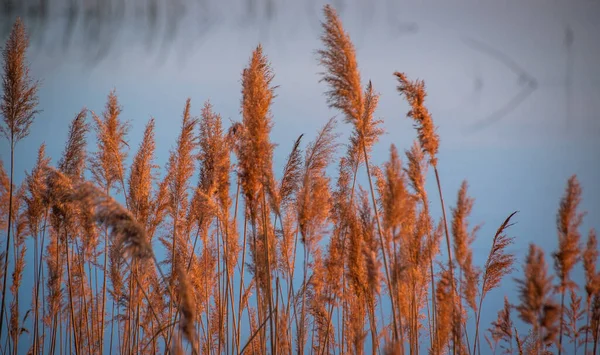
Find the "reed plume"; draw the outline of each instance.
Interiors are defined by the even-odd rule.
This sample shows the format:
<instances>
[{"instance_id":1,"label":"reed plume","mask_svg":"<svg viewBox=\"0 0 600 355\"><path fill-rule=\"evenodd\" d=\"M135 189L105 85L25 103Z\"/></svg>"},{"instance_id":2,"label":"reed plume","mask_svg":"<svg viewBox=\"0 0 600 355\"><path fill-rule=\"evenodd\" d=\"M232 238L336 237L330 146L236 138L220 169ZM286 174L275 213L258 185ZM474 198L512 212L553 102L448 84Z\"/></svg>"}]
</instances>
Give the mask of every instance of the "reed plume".
<instances>
[{"instance_id":1,"label":"reed plume","mask_svg":"<svg viewBox=\"0 0 600 355\"><path fill-rule=\"evenodd\" d=\"M322 236L327 221L330 204L329 179L326 174L326 169L332 159L337 146L336 139L338 135L334 133L335 123L335 119L330 119L326 125L320 130L315 141L309 144L306 151L302 181L298 195L298 221L303 243L307 244L307 248L310 250L318 244Z\"/></svg>"},{"instance_id":2,"label":"reed plume","mask_svg":"<svg viewBox=\"0 0 600 355\"><path fill-rule=\"evenodd\" d=\"M321 73L321 80L329 85L329 89L325 92L329 106L340 110L344 114L344 118L347 123L351 123L354 127L354 131L352 139L357 140L356 146L360 147L365 146L368 151L384 131L378 126L383 122L372 117L378 102L378 95L374 93L370 81L363 92L354 46L351 41L350 37L345 31L336 11L328 4L324 8L325 21L322 26L324 32L320 39L326 48L317 51L321 65L326 68L326 72Z\"/></svg>"},{"instance_id":3,"label":"reed plume","mask_svg":"<svg viewBox=\"0 0 600 355\"><path fill-rule=\"evenodd\" d=\"M225 133L220 115L214 113L211 103L206 102L202 111L200 123L199 150L198 159L200 163L198 188L211 198L215 200L218 207L217 216L223 228L225 256L227 272L232 273L232 268L236 263L240 247L238 242L236 229L231 227L229 213L231 206L229 173L231 168L230 149L231 144Z\"/></svg>"},{"instance_id":4,"label":"reed plume","mask_svg":"<svg viewBox=\"0 0 600 355\"><path fill-rule=\"evenodd\" d=\"M274 146L268 138L272 127L271 104L275 96L274 92L275 88L272 84L274 76L268 59L263 53L263 47L259 45L253 52L247 67L242 74L242 106L243 128L239 156L240 180L253 221L256 217L261 187L266 188L272 180L272 158Z\"/></svg>"},{"instance_id":5,"label":"reed plume","mask_svg":"<svg viewBox=\"0 0 600 355\"><path fill-rule=\"evenodd\" d=\"M584 318L586 312L581 306L582 298L575 291L571 289L569 295L570 295L569 306L565 309L566 326L564 330L564 335L569 339L569 343L573 345L573 354L576 354L581 343L580 339L586 327L585 325L581 327L578 325Z\"/></svg>"},{"instance_id":6,"label":"reed plume","mask_svg":"<svg viewBox=\"0 0 600 355\"><path fill-rule=\"evenodd\" d=\"M402 168L402 163L395 145L391 145L389 159L384 165L383 172L383 177L378 184L379 186L379 194L381 198L383 222L384 229L391 231L392 240L398 238L400 229L405 228L415 221L409 220L408 215L405 211L410 207L414 199L412 195L406 189L407 177ZM418 173L411 169L412 173L416 174ZM418 181L415 183L420 183L423 181Z\"/></svg>"},{"instance_id":7,"label":"reed plume","mask_svg":"<svg viewBox=\"0 0 600 355\"><path fill-rule=\"evenodd\" d=\"M410 118L414 120L419 142L423 150L428 154L430 163L434 168L437 167L437 156L439 148L439 138L431 116L428 110L424 105L426 94L424 81L420 80L410 81L404 73L396 72L394 73L399 83L397 89L401 94L405 96L412 109L406 114Z\"/></svg>"},{"instance_id":8,"label":"reed plume","mask_svg":"<svg viewBox=\"0 0 600 355\"><path fill-rule=\"evenodd\" d=\"M327 20L322 25L324 32L321 39L326 48L317 52L320 58L320 63L328 70L322 74L322 81L326 82L331 88L326 92L327 101L330 106L338 109L344 113L344 117L347 122L353 124L357 131L366 125L360 124L363 118L364 108L364 103L360 76L356 59L355 50L349 36L344 30L341 22L337 15L336 11L327 4L324 8L324 14Z\"/></svg>"},{"instance_id":9,"label":"reed plume","mask_svg":"<svg viewBox=\"0 0 600 355\"><path fill-rule=\"evenodd\" d=\"M598 340L600 336L600 296L595 294L592 304L592 308L590 324L590 328L592 335L593 341L593 352L591 353L596 353L597 350Z\"/></svg>"},{"instance_id":10,"label":"reed plume","mask_svg":"<svg viewBox=\"0 0 600 355\"><path fill-rule=\"evenodd\" d=\"M23 198L27 208L26 213L29 231L34 238L38 237L40 230L40 225L45 206L44 203L44 197L46 193L45 178L45 174L50 162L50 158L46 156L46 145L42 144L39 148L35 165L30 173L26 173L25 182L27 193Z\"/></svg>"},{"instance_id":11,"label":"reed plume","mask_svg":"<svg viewBox=\"0 0 600 355\"><path fill-rule=\"evenodd\" d=\"M511 306L509 302L507 297L505 295L504 300L504 307L498 313L497 319L492 323L491 334L493 338L495 343L504 342L500 347L504 350L503 353L509 354L513 354L513 328L514 328L510 313L511 313Z\"/></svg>"},{"instance_id":12,"label":"reed plume","mask_svg":"<svg viewBox=\"0 0 600 355\"><path fill-rule=\"evenodd\" d=\"M37 113L38 99L37 95L39 83L30 78L29 66L25 59L29 41L24 24L21 19L17 18L12 28L2 52L2 95L0 103L0 112L2 116L2 124L0 124L0 132L10 143L10 173L6 247L4 254L2 297L0 308L0 338L2 337L3 331L6 291L12 226L13 204L13 181L14 155L16 144L25 137L29 135L31 125Z\"/></svg>"},{"instance_id":13,"label":"reed plume","mask_svg":"<svg viewBox=\"0 0 600 355\"><path fill-rule=\"evenodd\" d=\"M304 165L303 156L303 152L300 145L303 133L296 140L289 155L286 162L273 205L273 209L280 222L280 230L275 232L279 235L277 261L278 259L278 268L287 279L287 296L285 307L282 314L289 315L291 306L295 305L293 288L293 282L295 270L295 264L298 242L297 244L299 230L297 220L297 198L300 187L303 180L303 171ZM286 323L290 318L285 320L280 317L278 321L278 326L281 335L278 340L278 347L281 352L291 351L292 347L292 339L291 324Z\"/></svg>"},{"instance_id":14,"label":"reed plume","mask_svg":"<svg viewBox=\"0 0 600 355\"><path fill-rule=\"evenodd\" d=\"M89 131L89 126L86 122L86 115L87 111L84 107L75 117L70 124L67 138L67 142L57 166L60 171L73 179L82 179L86 163L86 145L87 143L86 136Z\"/></svg>"},{"instance_id":15,"label":"reed plume","mask_svg":"<svg viewBox=\"0 0 600 355\"><path fill-rule=\"evenodd\" d=\"M292 203L295 194L299 189L303 176L302 172L304 164L303 165L302 150L300 147L301 139L304 137L302 133L296 140L290 153L286 161L283 172L282 177L280 181L278 193L278 202L276 205L285 207Z\"/></svg>"},{"instance_id":16,"label":"reed plume","mask_svg":"<svg viewBox=\"0 0 600 355\"><path fill-rule=\"evenodd\" d=\"M26 59L26 52L29 45L29 38L26 32L24 24L21 18L17 18L13 25L2 52L3 69L2 82L3 95L0 105L0 111L3 117L3 125L0 125L0 131L10 142L12 148L19 141L29 135L31 125L36 115L39 111L37 110L38 100L37 94L39 86L39 82L30 78L30 69Z\"/></svg>"},{"instance_id":17,"label":"reed plume","mask_svg":"<svg viewBox=\"0 0 600 355\"><path fill-rule=\"evenodd\" d=\"M443 354L445 353L452 336L455 320L455 305L453 301L453 292L450 279L451 275L449 269L442 269L436 288L436 295L437 313L436 317L437 321L437 341L431 345L433 354Z\"/></svg>"},{"instance_id":18,"label":"reed plume","mask_svg":"<svg viewBox=\"0 0 600 355\"><path fill-rule=\"evenodd\" d=\"M515 279L518 285L519 298L521 302L516 308L522 321L532 326L532 330L536 340L536 348L540 351L544 350L549 344L553 343L558 331L557 322L559 314L559 307L552 299L553 292L552 288L552 275L548 275L548 268L544 256L544 252L538 247L530 243L529 251L525 261L523 279Z\"/></svg>"},{"instance_id":19,"label":"reed plume","mask_svg":"<svg viewBox=\"0 0 600 355\"><path fill-rule=\"evenodd\" d=\"M468 183L463 181L459 190L457 198L457 206L452 211L452 233L453 237L455 258L459 269L460 291L468 305L477 313L478 309L476 303L477 290L476 289L480 273L477 267L474 266L472 261L473 255L471 245L475 239L476 233L479 229L476 225L470 232L467 219L472 210L474 200L467 195Z\"/></svg>"},{"instance_id":20,"label":"reed plume","mask_svg":"<svg viewBox=\"0 0 600 355\"><path fill-rule=\"evenodd\" d=\"M4 167L4 163L0 160L0 228L4 229L7 228L9 211L8 208L10 196L11 187L10 178L6 171ZM4 271L3 267L2 269L3 273ZM4 262L4 260L1 261Z\"/></svg>"},{"instance_id":21,"label":"reed plume","mask_svg":"<svg viewBox=\"0 0 600 355\"><path fill-rule=\"evenodd\" d=\"M124 178L124 162L127 157L125 149L128 145L125 138L129 130L129 123L121 120L122 107L119 104L115 89L108 94L106 106L100 118L92 110L92 115L95 126L94 126L97 138L97 151L93 156L91 162L91 171L95 182L109 193L116 183L120 183L123 190L125 193Z\"/></svg>"},{"instance_id":22,"label":"reed plume","mask_svg":"<svg viewBox=\"0 0 600 355\"><path fill-rule=\"evenodd\" d=\"M152 117L148 122L145 128L142 141L133 159L128 180L128 187L129 209L139 222L145 225L149 222L152 217L152 207L153 203L152 188L156 178L155 170L158 168L155 164L154 160L155 150L155 135L154 133L155 121Z\"/></svg>"},{"instance_id":23,"label":"reed plume","mask_svg":"<svg viewBox=\"0 0 600 355\"><path fill-rule=\"evenodd\" d=\"M179 293L181 318L179 323L179 327L185 338L191 344L193 353L197 354L195 323L195 303L193 299L194 296L191 287L191 285L184 270L180 269L177 272L179 280Z\"/></svg>"},{"instance_id":24,"label":"reed plume","mask_svg":"<svg viewBox=\"0 0 600 355\"><path fill-rule=\"evenodd\" d=\"M73 201L78 201L80 205L94 206L94 214L95 218L98 223L107 227L110 235L115 246L125 258L144 259L151 258L153 254L152 249L148 241L143 227L139 224L128 210L93 184L89 182L81 182L76 184L68 198Z\"/></svg>"},{"instance_id":25,"label":"reed plume","mask_svg":"<svg viewBox=\"0 0 600 355\"><path fill-rule=\"evenodd\" d=\"M587 353L587 346L589 342L588 333L589 333L590 323L591 303L594 295L600 294L600 272L599 274L596 267L599 254L595 230L591 229L589 233L586 245L582 253L583 264L584 268L585 276L586 306L586 323L584 339L584 353Z\"/></svg>"},{"instance_id":26,"label":"reed plume","mask_svg":"<svg viewBox=\"0 0 600 355\"><path fill-rule=\"evenodd\" d=\"M473 353L476 352L479 341L478 335L479 333L479 325L483 301L486 295L492 290L498 287L504 277L514 271L513 266L515 260L515 256L505 250L514 243L514 238L506 235L506 229L512 226L511 219L517 212L515 211L509 215L495 233L491 249L485 264L482 279L479 303L478 311L476 317L476 328Z\"/></svg>"},{"instance_id":27,"label":"reed plume","mask_svg":"<svg viewBox=\"0 0 600 355\"><path fill-rule=\"evenodd\" d=\"M202 162L200 170L200 178L199 180L200 188L217 199L220 209L224 213L228 213L231 202L229 194L229 176L230 162L229 143L225 135L220 115L213 112L213 108L210 102L206 102L203 108L200 123L199 149L198 160Z\"/></svg>"},{"instance_id":28,"label":"reed plume","mask_svg":"<svg viewBox=\"0 0 600 355\"><path fill-rule=\"evenodd\" d=\"M584 214L577 210L581 200L581 188L576 176L572 175L568 181L564 196L562 197L556 219L558 234L558 250L553 254L554 262L554 266L559 279L558 289L561 295L559 336L558 347L558 354L560 355L562 351L563 319L565 292L577 287L570 278L571 271L579 259L580 253L580 234L578 229L582 222Z\"/></svg>"}]
</instances>

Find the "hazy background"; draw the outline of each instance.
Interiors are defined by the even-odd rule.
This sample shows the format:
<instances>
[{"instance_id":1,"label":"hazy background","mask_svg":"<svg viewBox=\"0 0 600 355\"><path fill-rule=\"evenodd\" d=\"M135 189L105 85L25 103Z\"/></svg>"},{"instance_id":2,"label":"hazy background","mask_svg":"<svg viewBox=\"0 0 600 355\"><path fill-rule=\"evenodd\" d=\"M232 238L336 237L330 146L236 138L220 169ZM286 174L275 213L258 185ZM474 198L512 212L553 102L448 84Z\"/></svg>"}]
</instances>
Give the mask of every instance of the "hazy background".
<instances>
[{"instance_id":1,"label":"hazy background","mask_svg":"<svg viewBox=\"0 0 600 355\"><path fill-rule=\"evenodd\" d=\"M474 244L476 263L483 265L495 230L511 211L520 210L509 233L518 239L514 250L521 264L531 241L541 245L549 254L557 245L555 215L569 175L577 174L584 189L582 208L588 211L581 233L585 238L590 227L600 228L600 116L600 1L399 1L337 0L333 2L355 44L363 81L371 79L381 98L376 115L384 119L386 133L373 151L373 163L380 164L387 160L390 143L407 150L416 136L410 121L405 117L408 107L395 90L394 70L406 72L409 77L424 79L428 89L428 103L441 138L439 167L447 204L453 207L461 180L468 179L475 202L471 224L485 223ZM83 106L101 113L110 90L116 88L123 111L122 117L132 123L129 141L132 157L140 141L144 125L151 116L156 118L158 164L163 166L179 132L181 115L186 97L192 97L192 112L198 116L203 102L209 99L226 120L240 121L240 75L257 43L262 43L274 69L278 95L273 106L274 126L271 139L279 144L274 161L279 172L295 138L303 132L307 144L328 118L339 113L326 107L315 51L320 47L321 1L279 0L0 0L0 37L3 43L16 16L22 16L31 35L29 56L33 77L41 79L40 107L43 111L32 126L31 135L17 146L15 169L18 182L33 165L39 144L45 142L54 163L60 158L70 121ZM509 277L500 290L492 292L484 305L483 330L495 316L504 294L517 303L514 285ZM440 217L432 176L428 177L434 217ZM9 159L7 141L0 142L0 159ZM339 123L344 142L351 128ZM575 276L580 281L583 273L578 265ZM23 291L31 287L24 281ZM520 278L521 269L512 275Z\"/></svg>"}]
</instances>

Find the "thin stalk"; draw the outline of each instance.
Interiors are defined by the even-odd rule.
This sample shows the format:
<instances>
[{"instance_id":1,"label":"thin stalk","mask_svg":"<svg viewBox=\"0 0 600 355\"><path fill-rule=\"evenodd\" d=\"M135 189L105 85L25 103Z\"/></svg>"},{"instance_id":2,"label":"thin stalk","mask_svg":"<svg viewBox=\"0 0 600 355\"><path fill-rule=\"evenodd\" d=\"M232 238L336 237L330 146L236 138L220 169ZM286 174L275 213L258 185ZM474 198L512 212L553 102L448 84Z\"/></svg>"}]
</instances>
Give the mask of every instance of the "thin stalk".
<instances>
[{"instance_id":1,"label":"thin stalk","mask_svg":"<svg viewBox=\"0 0 600 355\"><path fill-rule=\"evenodd\" d=\"M296 252L297 248L299 232L298 228L295 234L294 248L291 265L289 265L291 270L290 271L288 279L288 290L286 310L286 314L290 315L290 304L294 305L293 306L294 318L296 321L296 326L298 326L296 310L296 305L294 293L294 287L293 282L295 271ZM289 329L289 333L290 345L292 338L292 326L291 321L288 328Z\"/></svg>"},{"instance_id":2,"label":"thin stalk","mask_svg":"<svg viewBox=\"0 0 600 355\"><path fill-rule=\"evenodd\" d=\"M122 345L121 342L121 329L119 319L121 318L120 309L118 303L116 303L117 313L116 323L117 325L117 344L119 349L120 349ZM112 334L112 326L114 325L115 321L115 319L111 319L111 336ZM114 300L113 298L113 302L115 303Z\"/></svg>"},{"instance_id":3,"label":"thin stalk","mask_svg":"<svg viewBox=\"0 0 600 355\"><path fill-rule=\"evenodd\" d=\"M430 278L432 294L431 301L432 307L431 311L432 317L431 327L432 335L434 340L439 350L439 340L437 334L436 312L437 308L436 300L435 295L436 295L433 262L433 237L428 223L428 228L427 234L429 247L429 258ZM429 216L429 203L423 195L422 197L422 201L425 215Z\"/></svg>"},{"instance_id":4,"label":"thin stalk","mask_svg":"<svg viewBox=\"0 0 600 355\"><path fill-rule=\"evenodd\" d=\"M586 300L586 318L585 335L584 340L585 338L584 353L586 355L587 355L587 348L589 340L588 338L589 320L590 308L591 304L591 300L589 296L588 296Z\"/></svg>"},{"instance_id":5,"label":"thin stalk","mask_svg":"<svg viewBox=\"0 0 600 355\"><path fill-rule=\"evenodd\" d=\"M11 142L10 165L10 174L9 197L8 225L7 232L6 247L4 265L3 285L2 292L2 297L0 309L0 339L2 338L4 321L7 279L9 258L10 244L11 235L12 219L13 190L14 156L15 143L14 142L14 134L11 134Z\"/></svg>"},{"instance_id":6,"label":"thin stalk","mask_svg":"<svg viewBox=\"0 0 600 355\"><path fill-rule=\"evenodd\" d=\"M278 334L278 313L279 299L278 295L279 295L280 286L279 281L279 277L277 277L276 280L276 291L275 296L276 300L275 309L275 331L276 337L275 342L278 338L277 339ZM274 348L277 349L277 347Z\"/></svg>"},{"instance_id":7,"label":"thin stalk","mask_svg":"<svg viewBox=\"0 0 600 355\"><path fill-rule=\"evenodd\" d=\"M562 351L562 343L563 327L563 323L564 303L564 295L565 289L564 284L561 291L561 298L560 317L559 334L558 351L558 355L561 355Z\"/></svg>"},{"instance_id":8,"label":"thin stalk","mask_svg":"<svg viewBox=\"0 0 600 355\"><path fill-rule=\"evenodd\" d=\"M217 287L218 293L217 291L216 299L218 306L217 313L218 311L218 333L217 337L218 341L217 348L217 354L221 354L222 339L221 335L223 327L222 310L222 305L221 274L221 252L218 226L217 228L216 234L217 264Z\"/></svg>"},{"instance_id":9,"label":"thin stalk","mask_svg":"<svg viewBox=\"0 0 600 355\"><path fill-rule=\"evenodd\" d=\"M92 262L90 259L87 264L88 264L88 271L89 275L88 281L90 289L90 314L91 328L92 338L94 342L98 342L97 334L97 330L95 329L95 325L97 318L97 313L96 309L94 305L94 291L96 295L98 289L94 290L92 282L92 271L91 266Z\"/></svg>"},{"instance_id":10,"label":"thin stalk","mask_svg":"<svg viewBox=\"0 0 600 355\"><path fill-rule=\"evenodd\" d=\"M133 281L130 275L129 284L129 295L127 307L126 331L124 335L123 344L124 352L128 354L131 352L132 348L132 324L131 324L133 312L132 306L133 294ZM135 272L135 264L136 266L135 259L132 263L132 268L129 274L132 274Z\"/></svg>"},{"instance_id":11,"label":"thin stalk","mask_svg":"<svg viewBox=\"0 0 600 355\"><path fill-rule=\"evenodd\" d=\"M226 312L228 315L228 304L231 303L231 312L233 324L232 331L232 335L235 339L236 333L236 318L234 308L233 287L231 278L229 275L231 266L228 262L227 257L225 258L226 280L226 293L225 297L226 301ZM229 233L227 221L224 224L224 229L222 226L221 228L224 232L223 242L225 250L224 249L225 256L229 255L229 246L228 242L229 238ZM229 348L229 329L227 335L228 338L226 343L228 348ZM227 319L226 324L229 325L229 317L227 314ZM219 223L220 219L219 217L216 222ZM222 220L220 224L223 224ZM229 349L227 351L229 354Z\"/></svg>"},{"instance_id":12,"label":"thin stalk","mask_svg":"<svg viewBox=\"0 0 600 355\"><path fill-rule=\"evenodd\" d=\"M240 355L242 355L246 349L252 342L253 340L265 325L267 321L271 318L271 314L269 314L263 321L256 331L254 331L254 332L245 345L240 352Z\"/></svg>"},{"instance_id":13,"label":"thin stalk","mask_svg":"<svg viewBox=\"0 0 600 355\"><path fill-rule=\"evenodd\" d=\"M471 355L470 344L468 334L466 327L466 323L463 323L463 330L465 334L465 337L467 345L467 349L469 353L469 355Z\"/></svg>"},{"instance_id":14,"label":"thin stalk","mask_svg":"<svg viewBox=\"0 0 600 355\"><path fill-rule=\"evenodd\" d=\"M305 341L305 326L304 328L305 320L305 306L306 284L307 280L306 279L308 271L308 262L310 250L309 249L308 240L305 240L304 246L303 251L304 249L303 273L302 294L302 307L300 321L301 319L300 326L301 337L297 340L299 341L298 347L300 355L304 353Z\"/></svg>"},{"instance_id":15,"label":"thin stalk","mask_svg":"<svg viewBox=\"0 0 600 355\"><path fill-rule=\"evenodd\" d=\"M15 333L14 336L14 346L13 351L14 355L17 355L20 333L18 324L17 323L17 328ZM17 243L16 239L12 241L14 245L13 244L15 259L18 254L20 249L17 245ZM19 291L17 288L14 299L17 311L19 308Z\"/></svg>"},{"instance_id":16,"label":"thin stalk","mask_svg":"<svg viewBox=\"0 0 600 355\"><path fill-rule=\"evenodd\" d=\"M82 275L80 284L81 286L81 291L80 302L82 305L84 313L83 317L80 318L80 331L81 333L82 324L85 320L85 327L87 340L88 352L92 354L91 346L91 342L93 338L90 332L89 325L87 320L88 314L88 305L84 285L85 284L84 279L85 274L84 267L84 262L85 264L83 253L83 249L79 256L81 259L81 263L78 264L80 274ZM77 241L75 239L75 250L79 249Z\"/></svg>"},{"instance_id":17,"label":"thin stalk","mask_svg":"<svg viewBox=\"0 0 600 355\"><path fill-rule=\"evenodd\" d=\"M444 201L438 172L437 165L433 165L434 170L440 199L441 206L444 225L445 236L447 244L448 258L450 278L452 291L451 295L451 301L454 305L454 299L456 290L455 285L453 273L453 264L450 240ZM453 340L453 344L452 348L454 354L456 351L456 345ZM453 320L455 311L453 306Z\"/></svg>"},{"instance_id":18,"label":"thin stalk","mask_svg":"<svg viewBox=\"0 0 600 355\"><path fill-rule=\"evenodd\" d=\"M596 331L596 335L595 333L594 336L593 354L597 354L597 350L598 336L600 331L600 327L597 327Z\"/></svg>"},{"instance_id":19,"label":"thin stalk","mask_svg":"<svg viewBox=\"0 0 600 355\"><path fill-rule=\"evenodd\" d=\"M371 298L369 301L369 320L371 333L372 347L372 355L376 355L378 347L378 339L376 321L375 322L374 302Z\"/></svg>"},{"instance_id":20,"label":"thin stalk","mask_svg":"<svg viewBox=\"0 0 600 355\"><path fill-rule=\"evenodd\" d=\"M41 276L43 281L43 275L41 275L41 271L43 267L43 251L46 227L47 220L48 208L46 208L44 215L43 226L41 236L41 241L38 264L38 267L35 272L36 273L35 282L35 308L34 331L34 345L33 347L34 355L37 355L39 346L38 341L39 323L39 303L40 281ZM38 255L36 252L35 258L37 261ZM37 238L36 243L37 245Z\"/></svg>"},{"instance_id":21,"label":"thin stalk","mask_svg":"<svg viewBox=\"0 0 600 355\"><path fill-rule=\"evenodd\" d=\"M37 336L37 329L38 307L38 293L37 295L38 290L36 286L34 286L34 320L33 325L34 329L33 332L33 353L36 354ZM34 285L37 285L38 281L38 271L37 273L38 267L38 235L34 235Z\"/></svg>"},{"instance_id":22,"label":"thin stalk","mask_svg":"<svg viewBox=\"0 0 600 355\"><path fill-rule=\"evenodd\" d=\"M64 226L65 234L65 242L66 264L67 268L68 284L67 286L69 298L69 302L71 317L71 323L73 334L73 339L75 350L76 355L78 355L79 351L76 326L75 323L75 318L73 302L72 287L71 279L70 262L68 244L68 235L66 230L66 226Z\"/></svg>"},{"instance_id":23,"label":"thin stalk","mask_svg":"<svg viewBox=\"0 0 600 355\"><path fill-rule=\"evenodd\" d=\"M177 224L179 217L179 205L180 201L177 201L177 207L175 211L173 225L173 237L171 249L171 261L174 268L175 264L176 266L175 253L177 234ZM172 310L173 302L175 301L173 297L169 300L168 313L168 319L171 320L172 318ZM173 328L170 332L167 328L167 339L168 337L167 348L168 348L170 344L171 338L173 334Z\"/></svg>"},{"instance_id":24,"label":"thin stalk","mask_svg":"<svg viewBox=\"0 0 600 355\"><path fill-rule=\"evenodd\" d=\"M113 327L114 321L114 309L115 307L114 298L112 302L111 319L111 328L109 342L109 355L113 354L112 353L113 343L113 335L114 331Z\"/></svg>"},{"instance_id":25,"label":"thin stalk","mask_svg":"<svg viewBox=\"0 0 600 355\"><path fill-rule=\"evenodd\" d=\"M142 348L140 353L143 353L150 344L154 344L156 338L166 330L171 327L175 326L177 322L174 321L167 324L161 327L155 332L146 345ZM151 352L154 354L155 352L156 351Z\"/></svg>"},{"instance_id":26,"label":"thin stalk","mask_svg":"<svg viewBox=\"0 0 600 355\"><path fill-rule=\"evenodd\" d=\"M246 244L246 239L247 227L246 214L244 214L243 242L242 253L242 260L240 278L239 298L238 307L238 318L237 331L236 346L239 350L240 346L241 322L242 314L243 310L242 303L242 299L244 284L244 268L245 264Z\"/></svg>"},{"instance_id":27,"label":"thin stalk","mask_svg":"<svg viewBox=\"0 0 600 355\"><path fill-rule=\"evenodd\" d=\"M100 353L103 354L104 336L105 325L106 289L107 271L108 249L108 241L109 243L108 235L108 231L105 227L104 232L105 237L104 252L103 275L102 298L102 308L100 309L101 313L100 338ZM108 184L105 192L107 196L110 196L110 187Z\"/></svg>"}]
</instances>

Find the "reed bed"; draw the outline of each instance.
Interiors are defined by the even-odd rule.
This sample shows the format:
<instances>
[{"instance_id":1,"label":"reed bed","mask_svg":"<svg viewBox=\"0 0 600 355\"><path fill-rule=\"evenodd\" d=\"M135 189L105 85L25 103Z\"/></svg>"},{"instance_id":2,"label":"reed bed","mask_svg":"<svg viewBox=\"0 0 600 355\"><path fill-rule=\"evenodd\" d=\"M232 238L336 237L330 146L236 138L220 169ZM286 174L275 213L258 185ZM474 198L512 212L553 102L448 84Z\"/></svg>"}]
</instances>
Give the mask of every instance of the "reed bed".
<instances>
[{"instance_id":1,"label":"reed bed","mask_svg":"<svg viewBox=\"0 0 600 355\"><path fill-rule=\"evenodd\" d=\"M116 91L110 92L102 114L83 108L71 122L64 151L54 168L42 144L35 164L20 183L13 180L14 156L38 113L37 96L39 83L30 77L26 59L27 37L23 23L17 19L2 52L3 65L0 131L10 144L10 166L0 165L0 226L3 232L0 266L2 297L0 312L0 354L113 353L136 354L172 353L335 354L341 353L432 354L542 354L555 352L597 354L600 331L600 274L597 269L599 251L594 230L582 241L581 187L575 175L569 179L556 216L558 247L549 259L541 248L532 244L518 274L510 227L519 215L511 210L498 217L496 234L485 236L469 221L474 205L466 180L457 192L455 205L446 209L438 163L440 140L426 102L425 83L398 71L389 77L398 81L398 99L405 99L411 110L404 114L415 123L416 140L403 152L391 145L388 160L380 167L371 162L371 152L384 130L375 115L379 96L370 81L363 82L350 36L332 6L324 6L322 48L317 50L327 102L353 130L348 143L340 141L335 117L326 122L311 143L298 136L281 173L273 168L274 145L269 134L276 120L270 109L276 94L272 67L260 44L251 54L241 79L241 120L227 127L208 101L196 118L190 98L184 103L179 134L163 170L155 162L154 118L148 122L136 151L131 142ZM505 298L496 320L485 331L480 323L486 297L497 290L510 274L515 278L518 298ZM484 265L476 265L471 244L477 237L488 241L490 250ZM425 187L430 168L437 182L436 200L432 202ZM581 264L585 274L585 285L577 285L570 276ZM441 216L432 216L430 203L441 204ZM31 292L31 305L19 301L23 292ZM327 173L333 161L339 161L336 174ZM368 184L362 185L356 175L366 173ZM30 280L31 290L22 289L24 276Z\"/></svg>"}]
</instances>

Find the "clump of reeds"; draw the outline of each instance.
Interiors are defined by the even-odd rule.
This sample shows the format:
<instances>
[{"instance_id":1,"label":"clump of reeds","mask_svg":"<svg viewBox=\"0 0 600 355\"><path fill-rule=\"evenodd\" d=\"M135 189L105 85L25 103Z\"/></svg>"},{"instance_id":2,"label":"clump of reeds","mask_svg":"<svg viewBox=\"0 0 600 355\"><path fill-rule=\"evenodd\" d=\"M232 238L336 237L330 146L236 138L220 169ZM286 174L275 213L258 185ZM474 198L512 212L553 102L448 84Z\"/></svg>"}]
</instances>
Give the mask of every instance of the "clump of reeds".
<instances>
[{"instance_id":1,"label":"clump of reeds","mask_svg":"<svg viewBox=\"0 0 600 355\"><path fill-rule=\"evenodd\" d=\"M435 126L429 111L425 106L424 102L426 96L425 85L423 81L410 81L405 74L400 72L394 73L398 81L397 89L400 94L405 96L411 108L407 116L415 121L415 126L420 144L423 150L429 157L429 163L433 168L435 174L442 211L443 222L447 248L448 265L448 269L450 273L450 283L452 290L451 296L453 302L456 291L454 275L453 269L454 269L450 238L449 230L446 215L445 205L442 192L437 163L437 156L439 148L439 137L436 132ZM453 344L453 352L456 352L456 340Z\"/></svg>"},{"instance_id":2,"label":"clump of reeds","mask_svg":"<svg viewBox=\"0 0 600 355\"><path fill-rule=\"evenodd\" d=\"M37 110L37 82L30 80L25 60L26 38L21 20L16 22L3 53L2 132L11 142L11 165L8 173L0 160L0 227L7 229L6 252L0 251L0 271L8 313L0 316L9 328L2 340L3 353L32 353L96 353L154 354L158 352L223 354L234 353L379 353L482 354L478 333L485 300L516 267L510 247L516 240L507 234L517 212L510 214L494 233L485 265L476 265L472 244L478 228L469 226L474 199L468 195L466 181L461 187L448 225L438 168L439 139L433 119L425 104L425 84L397 72L398 90L410 106L407 116L414 121L418 137L401 158L400 144L390 146L389 157L380 167L370 162L373 148L384 129L375 114L379 97L371 82L362 83L354 46L334 8L325 6L321 49L318 53L328 106L339 111L353 129L344 151L338 155L339 140L335 118L329 119L306 146L302 134L294 140L280 175L274 171L273 157L277 146L269 137L274 123L271 109L275 95L274 73L261 45L255 48L241 77L241 121L227 126L208 100L195 117L190 98L185 102L179 135L162 170L156 161L155 120L149 119L134 156L129 161L128 123L122 119L122 108L114 90L109 94L102 116L83 108L70 123L63 153L54 168L42 143L35 164L21 183L12 180L15 143L26 137ZM555 286L542 249L532 244L523 265L523 277L517 280L518 304L510 305L508 296L485 337L493 352L539 354L564 349L562 335L568 338L575 353L582 345L596 353L600 332L600 295L597 236L592 229L584 246L579 245L581 187L574 176L569 180L557 214L558 250L552 255L558 282ZM442 216L432 214L426 182L428 168L434 169ZM583 265L586 283L579 289L571 275L579 260ZM88 153L88 111L93 119L96 146ZM31 305L24 305L22 293L33 268ZM446 234L448 260L439 259L441 235ZM523 332L510 316L513 309L530 329ZM364 166L369 187L358 176ZM475 322L474 339L470 331L471 319ZM334 174L329 166L338 159ZM25 241L31 235L33 248Z\"/></svg>"},{"instance_id":3,"label":"clump of reeds","mask_svg":"<svg viewBox=\"0 0 600 355\"><path fill-rule=\"evenodd\" d=\"M372 205L377 229L380 250L383 260L387 286L391 291L391 280L389 270L387 251L385 247L383 230L381 226L373 184L371 178L371 168L369 162L369 153L383 131L379 126L381 122L373 117L378 103L379 95L375 93L371 82L369 81L363 91L354 47L334 9L327 4L324 8L325 21L321 24L324 31L321 39L325 48L318 51L319 59L325 70L322 74L322 80L330 86L326 94L329 106L340 110L344 115L345 121L353 125L354 129L350 142L349 153L354 156L353 163L354 181L360 161L364 161L368 179ZM397 310L393 295L390 299L392 309L393 329L394 340L398 339Z\"/></svg>"}]
</instances>

